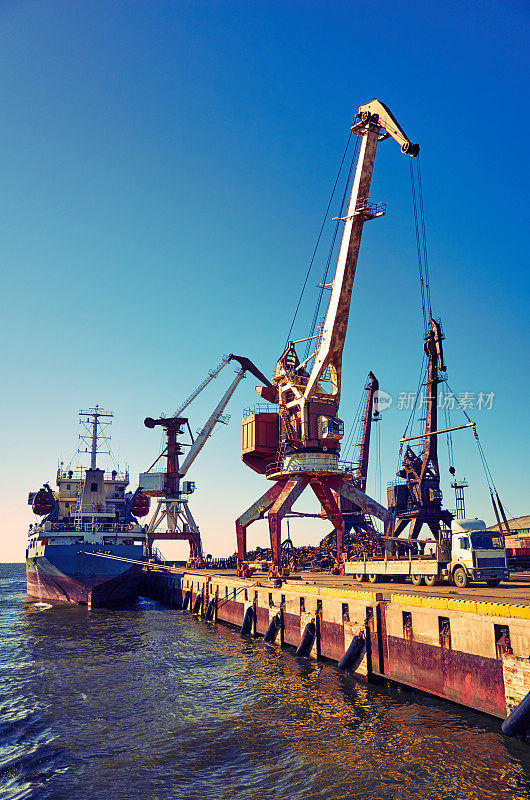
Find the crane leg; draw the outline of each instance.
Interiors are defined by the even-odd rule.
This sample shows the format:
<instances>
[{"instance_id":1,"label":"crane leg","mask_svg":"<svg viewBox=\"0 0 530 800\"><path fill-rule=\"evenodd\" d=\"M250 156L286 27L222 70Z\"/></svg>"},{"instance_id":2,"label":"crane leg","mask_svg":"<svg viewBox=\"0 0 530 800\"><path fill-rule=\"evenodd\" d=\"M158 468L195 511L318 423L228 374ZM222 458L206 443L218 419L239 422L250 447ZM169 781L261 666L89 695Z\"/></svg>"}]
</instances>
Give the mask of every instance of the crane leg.
<instances>
[{"instance_id":1,"label":"crane leg","mask_svg":"<svg viewBox=\"0 0 530 800\"><path fill-rule=\"evenodd\" d=\"M283 480L278 481L280 491L269 512L268 517L272 554L272 567L274 572L277 573L281 563L281 523L283 518L291 509L293 505L305 488L308 481L302 478L297 479Z\"/></svg>"},{"instance_id":2,"label":"crane leg","mask_svg":"<svg viewBox=\"0 0 530 800\"><path fill-rule=\"evenodd\" d=\"M345 526L343 516L331 489L327 484L325 479L311 481L311 487L330 521L333 525L336 532L337 554L337 560L333 572L342 574L344 570L344 555L343 551L344 547L344 540Z\"/></svg>"},{"instance_id":3,"label":"crane leg","mask_svg":"<svg viewBox=\"0 0 530 800\"><path fill-rule=\"evenodd\" d=\"M388 516L388 510L383 506L356 487L339 477L332 477L325 480L329 488L351 501L362 510L363 513L370 514L386 523Z\"/></svg>"},{"instance_id":4,"label":"crane leg","mask_svg":"<svg viewBox=\"0 0 530 800\"><path fill-rule=\"evenodd\" d=\"M282 485L279 483L275 483L251 506L236 520L236 529L238 560L241 564L246 558L246 530L248 526L259 519L263 518L264 514L269 510L282 490Z\"/></svg>"},{"instance_id":5,"label":"crane leg","mask_svg":"<svg viewBox=\"0 0 530 800\"><path fill-rule=\"evenodd\" d=\"M417 540L420 533L423 525L423 521L421 517L417 517L411 521L409 535L410 540Z\"/></svg>"}]
</instances>

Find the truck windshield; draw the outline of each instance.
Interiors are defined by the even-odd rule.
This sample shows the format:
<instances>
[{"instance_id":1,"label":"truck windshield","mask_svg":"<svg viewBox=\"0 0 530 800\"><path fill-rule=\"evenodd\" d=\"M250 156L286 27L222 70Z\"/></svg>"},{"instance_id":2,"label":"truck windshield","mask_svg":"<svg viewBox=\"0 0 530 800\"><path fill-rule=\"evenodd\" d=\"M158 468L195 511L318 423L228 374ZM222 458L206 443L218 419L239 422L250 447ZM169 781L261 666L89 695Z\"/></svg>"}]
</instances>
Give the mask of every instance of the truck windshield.
<instances>
[{"instance_id":1,"label":"truck windshield","mask_svg":"<svg viewBox=\"0 0 530 800\"><path fill-rule=\"evenodd\" d=\"M495 549L504 549L503 537L495 536L489 533L472 533L471 536L472 545L474 549L482 549L486 550Z\"/></svg>"}]
</instances>

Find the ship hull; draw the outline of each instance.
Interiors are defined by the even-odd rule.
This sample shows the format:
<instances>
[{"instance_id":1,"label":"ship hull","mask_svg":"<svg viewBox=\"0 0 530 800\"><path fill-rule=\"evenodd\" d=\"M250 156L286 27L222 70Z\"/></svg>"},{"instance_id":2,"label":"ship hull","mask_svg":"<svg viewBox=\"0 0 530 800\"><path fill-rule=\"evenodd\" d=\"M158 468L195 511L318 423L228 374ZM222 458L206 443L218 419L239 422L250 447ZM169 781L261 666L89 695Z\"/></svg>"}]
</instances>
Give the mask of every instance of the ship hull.
<instances>
[{"instance_id":1,"label":"ship hull","mask_svg":"<svg viewBox=\"0 0 530 800\"><path fill-rule=\"evenodd\" d=\"M140 564L131 564L117 559L126 558L141 561L144 556L144 549L140 546L85 546L85 550L80 550L79 545L47 545L43 554L26 560L27 592L30 598L46 601L85 604L91 607L105 606L132 600L137 597L142 568ZM100 553L119 557L111 559L89 554L88 550L92 553Z\"/></svg>"}]
</instances>

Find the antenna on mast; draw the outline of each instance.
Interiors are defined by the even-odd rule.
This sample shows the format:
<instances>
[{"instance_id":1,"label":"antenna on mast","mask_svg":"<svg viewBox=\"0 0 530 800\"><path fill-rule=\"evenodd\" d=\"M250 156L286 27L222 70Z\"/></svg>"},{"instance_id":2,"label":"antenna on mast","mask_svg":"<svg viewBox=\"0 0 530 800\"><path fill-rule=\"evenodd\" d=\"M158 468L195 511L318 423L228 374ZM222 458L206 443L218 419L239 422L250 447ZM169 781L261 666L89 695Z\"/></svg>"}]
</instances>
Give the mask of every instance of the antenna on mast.
<instances>
[{"instance_id":1,"label":"antenna on mast","mask_svg":"<svg viewBox=\"0 0 530 800\"><path fill-rule=\"evenodd\" d=\"M96 407L79 411L80 418L79 422L83 426L84 430L79 436L80 442L84 442L86 446L84 449L78 448L79 453L85 452L90 452L91 458L90 469L96 469L96 458L97 454L109 454L110 450L102 450L97 448L99 444L105 442L109 442L111 437L103 434L104 432L111 423L111 418L114 416L112 412L106 411L96 405ZM102 423L101 418L107 418Z\"/></svg>"}]
</instances>

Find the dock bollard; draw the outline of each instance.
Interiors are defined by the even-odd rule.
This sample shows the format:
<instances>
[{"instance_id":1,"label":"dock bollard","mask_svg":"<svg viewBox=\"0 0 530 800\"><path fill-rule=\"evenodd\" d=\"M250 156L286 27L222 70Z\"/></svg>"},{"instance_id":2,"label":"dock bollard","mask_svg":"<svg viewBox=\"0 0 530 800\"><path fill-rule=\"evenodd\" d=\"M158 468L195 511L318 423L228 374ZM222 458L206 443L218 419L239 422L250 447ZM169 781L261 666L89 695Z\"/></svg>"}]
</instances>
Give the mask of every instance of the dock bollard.
<instances>
[{"instance_id":1,"label":"dock bollard","mask_svg":"<svg viewBox=\"0 0 530 800\"><path fill-rule=\"evenodd\" d=\"M504 735L514 738L520 739L524 741L529 741L530 727L530 691L526 696L511 713L502 724L501 729Z\"/></svg>"},{"instance_id":2,"label":"dock bollard","mask_svg":"<svg viewBox=\"0 0 530 800\"><path fill-rule=\"evenodd\" d=\"M301 642L296 652L296 656L303 657L307 657L310 653L316 638L316 625L314 621L310 621L305 627Z\"/></svg>"}]
</instances>

